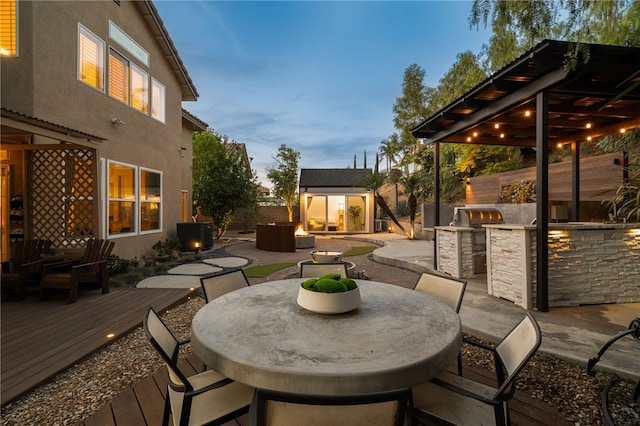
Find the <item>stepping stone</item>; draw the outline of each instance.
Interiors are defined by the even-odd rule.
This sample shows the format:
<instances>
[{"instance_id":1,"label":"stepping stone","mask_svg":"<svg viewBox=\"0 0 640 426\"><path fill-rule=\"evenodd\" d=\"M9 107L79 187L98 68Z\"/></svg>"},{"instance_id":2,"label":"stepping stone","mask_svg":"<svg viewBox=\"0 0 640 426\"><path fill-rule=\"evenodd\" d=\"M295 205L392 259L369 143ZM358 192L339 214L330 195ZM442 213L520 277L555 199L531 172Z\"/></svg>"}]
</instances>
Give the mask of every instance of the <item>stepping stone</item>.
<instances>
[{"instance_id":1,"label":"stepping stone","mask_svg":"<svg viewBox=\"0 0 640 426\"><path fill-rule=\"evenodd\" d=\"M230 268L235 267L240 267L245 265L249 262L247 259L236 257L224 257L222 258L206 259L202 261L208 264L217 266L222 267L226 267Z\"/></svg>"},{"instance_id":2,"label":"stepping stone","mask_svg":"<svg viewBox=\"0 0 640 426\"><path fill-rule=\"evenodd\" d=\"M137 285L138 288L191 288L196 289L200 287L200 280L198 276L180 275L161 275L147 278L141 281Z\"/></svg>"},{"instance_id":3,"label":"stepping stone","mask_svg":"<svg viewBox=\"0 0 640 426\"><path fill-rule=\"evenodd\" d=\"M193 263L191 264L183 264L169 270L167 274L176 275L198 275L198 276L210 274L221 271L222 268L200 263Z\"/></svg>"}]
</instances>

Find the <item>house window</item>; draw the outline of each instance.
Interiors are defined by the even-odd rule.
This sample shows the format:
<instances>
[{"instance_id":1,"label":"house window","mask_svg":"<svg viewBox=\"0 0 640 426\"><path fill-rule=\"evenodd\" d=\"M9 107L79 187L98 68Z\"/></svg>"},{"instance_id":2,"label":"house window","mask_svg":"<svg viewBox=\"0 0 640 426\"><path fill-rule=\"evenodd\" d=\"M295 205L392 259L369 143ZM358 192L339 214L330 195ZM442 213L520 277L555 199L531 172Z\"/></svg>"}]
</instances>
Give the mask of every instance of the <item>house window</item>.
<instances>
[{"instance_id":1,"label":"house window","mask_svg":"<svg viewBox=\"0 0 640 426\"><path fill-rule=\"evenodd\" d=\"M17 56L17 0L0 0L0 56Z\"/></svg>"},{"instance_id":2,"label":"house window","mask_svg":"<svg viewBox=\"0 0 640 426\"><path fill-rule=\"evenodd\" d=\"M79 24L78 51L78 79L91 86L99 90L104 91L104 42L84 27Z\"/></svg>"},{"instance_id":3,"label":"house window","mask_svg":"<svg viewBox=\"0 0 640 426\"><path fill-rule=\"evenodd\" d=\"M151 116L157 120L163 123L165 122L165 87L161 83L154 79L152 79L151 96Z\"/></svg>"},{"instance_id":4,"label":"house window","mask_svg":"<svg viewBox=\"0 0 640 426\"><path fill-rule=\"evenodd\" d=\"M161 172L154 171L140 168L140 215L141 221L140 228L141 232L148 231L158 231L162 229L161 217L161 212L162 176Z\"/></svg>"},{"instance_id":5,"label":"house window","mask_svg":"<svg viewBox=\"0 0 640 426\"><path fill-rule=\"evenodd\" d=\"M138 222L135 219L137 194L136 193L136 167L120 163L110 162L108 169L108 223L109 235L127 234L131 234L136 232L135 224Z\"/></svg>"},{"instance_id":6,"label":"house window","mask_svg":"<svg viewBox=\"0 0 640 426\"><path fill-rule=\"evenodd\" d=\"M118 100L128 105L130 100L129 93L130 82L129 73L129 61L112 49L110 49L109 60L109 95L113 98Z\"/></svg>"},{"instance_id":7,"label":"house window","mask_svg":"<svg viewBox=\"0 0 640 426\"><path fill-rule=\"evenodd\" d=\"M108 231L110 236L125 234L128 235L162 231L162 172L126 164L110 161L108 168Z\"/></svg>"},{"instance_id":8,"label":"house window","mask_svg":"<svg viewBox=\"0 0 640 426\"><path fill-rule=\"evenodd\" d=\"M148 115L149 95L149 75L143 71L138 67L131 63L131 106L136 109Z\"/></svg>"}]
</instances>

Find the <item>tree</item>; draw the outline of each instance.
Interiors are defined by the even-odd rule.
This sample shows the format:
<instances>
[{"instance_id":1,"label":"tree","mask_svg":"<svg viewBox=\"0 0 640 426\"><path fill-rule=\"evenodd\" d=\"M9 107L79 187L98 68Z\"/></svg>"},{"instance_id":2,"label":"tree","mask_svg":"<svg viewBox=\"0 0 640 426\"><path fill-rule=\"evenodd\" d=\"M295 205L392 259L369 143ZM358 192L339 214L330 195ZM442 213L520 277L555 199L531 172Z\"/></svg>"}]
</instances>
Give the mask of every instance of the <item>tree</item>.
<instances>
[{"instance_id":1,"label":"tree","mask_svg":"<svg viewBox=\"0 0 640 426\"><path fill-rule=\"evenodd\" d=\"M279 147L277 156L275 158L276 162L272 168L267 169L267 178L271 181L274 186L273 191L275 197L283 199L285 201L288 212L288 218L289 222L293 222L293 207L295 202L298 185L298 162L300 158L300 153L283 144Z\"/></svg>"},{"instance_id":2,"label":"tree","mask_svg":"<svg viewBox=\"0 0 640 426\"><path fill-rule=\"evenodd\" d=\"M237 210L243 208L250 208L257 203L258 186L247 160L240 154L240 150L231 149L233 143L228 143L228 137L220 135L211 129L195 133L193 139L193 194L196 210L206 216L210 216L216 229L216 239L220 239L225 233Z\"/></svg>"},{"instance_id":3,"label":"tree","mask_svg":"<svg viewBox=\"0 0 640 426\"><path fill-rule=\"evenodd\" d=\"M640 3L636 0L598 1L590 0L525 1L473 0L469 23L471 27L487 26L490 21L493 32L489 45L484 48L487 67L491 72L497 71L545 38L569 40L580 43L595 43L640 46Z\"/></svg>"},{"instance_id":4,"label":"tree","mask_svg":"<svg viewBox=\"0 0 640 426\"><path fill-rule=\"evenodd\" d=\"M425 186L426 188L425 176L422 170L417 170L412 173L405 175L401 178L401 182L404 188L404 192L408 199L407 201L409 209L410 226L410 230L408 234L408 239L415 239L415 220L418 204L420 202L425 198Z\"/></svg>"},{"instance_id":5,"label":"tree","mask_svg":"<svg viewBox=\"0 0 640 426\"><path fill-rule=\"evenodd\" d=\"M382 210L403 232L408 237L410 235L399 222L398 220L389 207L384 198L380 195L379 191L382 186L384 186L387 181L387 175L378 171L378 165L379 159L376 153L376 162L373 174L365 175L358 185L365 188L373 192L375 202Z\"/></svg>"},{"instance_id":6,"label":"tree","mask_svg":"<svg viewBox=\"0 0 640 426\"><path fill-rule=\"evenodd\" d=\"M394 116L394 125L399 132L399 152L403 158L401 164L407 164L412 163L418 142L411 133L411 130L428 116L427 107L433 94L433 89L424 85L425 70L416 64L412 64L404 72L402 88L402 96L398 97L393 107Z\"/></svg>"},{"instance_id":7,"label":"tree","mask_svg":"<svg viewBox=\"0 0 640 426\"><path fill-rule=\"evenodd\" d=\"M390 170L393 165L397 164L398 156L400 149L400 144L398 134L394 133L386 139L381 141L379 151L380 153L386 161L386 170Z\"/></svg>"}]
</instances>

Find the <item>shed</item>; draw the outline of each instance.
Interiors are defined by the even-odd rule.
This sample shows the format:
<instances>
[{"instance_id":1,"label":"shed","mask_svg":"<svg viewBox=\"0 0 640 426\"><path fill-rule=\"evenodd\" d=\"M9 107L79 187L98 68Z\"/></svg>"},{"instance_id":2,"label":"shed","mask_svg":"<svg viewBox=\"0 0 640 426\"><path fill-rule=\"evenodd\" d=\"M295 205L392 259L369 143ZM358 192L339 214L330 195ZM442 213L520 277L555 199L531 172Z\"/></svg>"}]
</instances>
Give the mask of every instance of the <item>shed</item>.
<instances>
[{"instance_id":1,"label":"shed","mask_svg":"<svg viewBox=\"0 0 640 426\"><path fill-rule=\"evenodd\" d=\"M373 232L374 195L361 185L362 179L372 173L371 169L350 169L301 169L299 189L300 199L300 218L306 231L312 233L366 233Z\"/></svg>"}]
</instances>

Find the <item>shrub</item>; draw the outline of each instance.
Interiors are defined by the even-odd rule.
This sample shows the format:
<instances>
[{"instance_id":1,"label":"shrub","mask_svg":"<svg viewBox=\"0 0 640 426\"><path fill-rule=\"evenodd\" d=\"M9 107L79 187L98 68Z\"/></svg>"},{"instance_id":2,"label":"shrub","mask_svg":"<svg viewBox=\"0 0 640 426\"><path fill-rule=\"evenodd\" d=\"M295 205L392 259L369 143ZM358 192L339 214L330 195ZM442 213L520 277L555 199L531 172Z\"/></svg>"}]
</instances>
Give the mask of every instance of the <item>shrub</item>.
<instances>
[{"instance_id":1,"label":"shrub","mask_svg":"<svg viewBox=\"0 0 640 426\"><path fill-rule=\"evenodd\" d=\"M410 209L407 201L405 200L399 200L396 209L396 216L399 217L405 217L410 215Z\"/></svg>"},{"instance_id":2,"label":"shrub","mask_svg":"<svg viewBox=\"0 0 640 426\"><path fill-rule=\"evenodd\" d=\"M536 182L528 182L521 180L512 184L503 188L498 202L501 203L511 203L515 204L532 203L536 201Z\"/></svg>"},{"instance_id":3,"label":"shrub","mask_svg":"<svg viewBox=\"0 0 640 426\"><path fill-rule=\"evenodd\" d=\"M107 264L109 276L112 276L117 274L121 274L127 271L131 265L131 261L121 258L115 254L111 254L108 259L108 264Z\"/></svg>"}]
</instances>

